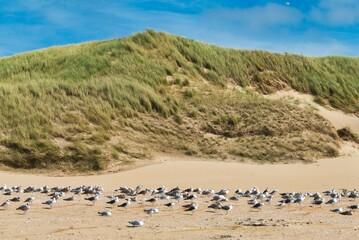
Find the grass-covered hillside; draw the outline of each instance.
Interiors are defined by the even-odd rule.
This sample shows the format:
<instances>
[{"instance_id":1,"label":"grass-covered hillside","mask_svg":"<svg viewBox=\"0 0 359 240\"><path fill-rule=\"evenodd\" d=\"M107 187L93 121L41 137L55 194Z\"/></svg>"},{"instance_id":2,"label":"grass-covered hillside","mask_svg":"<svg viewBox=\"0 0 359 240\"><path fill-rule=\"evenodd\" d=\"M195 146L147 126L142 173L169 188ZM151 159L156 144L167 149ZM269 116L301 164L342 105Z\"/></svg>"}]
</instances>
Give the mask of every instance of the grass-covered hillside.
<instances>
[{"instance_id":1,"label":"grass-covered hillside","mask_svg":"<svg viewBox=\"0 0 359 240\"><path fill-rule=\"evenodd\" d=\"M182 152L187 154L224 159L249 159L260 161L312 160L323 156L336 156L340 142L337 134L330 124L310 109L304 109L285 102L264 99L258 93L269 94L279 90L292 88L298 91L315 95L318 103L359 115L359 58L331 57L316 58L285 54L275 54L263 51L244 51L221 48L176 36L149 30L126 38L68 46L51 48L0 59L0 163L17 168L43 168L71 170L99 170L130 163L138 158L148 158L155 152Z\"/></svg>"}]
</instances>

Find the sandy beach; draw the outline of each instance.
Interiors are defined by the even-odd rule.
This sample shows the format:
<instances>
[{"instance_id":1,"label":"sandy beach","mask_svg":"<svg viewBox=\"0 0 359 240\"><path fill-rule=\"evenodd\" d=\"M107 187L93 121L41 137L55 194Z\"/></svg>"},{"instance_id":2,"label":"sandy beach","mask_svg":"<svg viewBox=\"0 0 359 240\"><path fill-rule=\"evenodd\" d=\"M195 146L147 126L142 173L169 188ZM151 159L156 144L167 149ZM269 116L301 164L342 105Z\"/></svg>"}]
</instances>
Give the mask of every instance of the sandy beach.
<instances>
[{"instance_id":1,"label":"sandy beach","mask_svg":"<svg viewBox=\"0 0 359 240\"><path fill-rule=\"evenodd\" d=\"M13 203L8 209L0 211L0 238L5 239L296 239L300 238L305 239L352 239L359 234L359 212L354 212L353 216L344 216L329 211L334 207L341 207L345 208L349 205L358 203L358 200L343 199L334 206L312 206L309 199L301 206L297 205L289 206L280 209L272 205L266 206L261 210L254 210L246 203L248 199L233 201L234 209L228 213L212 211L206 207L210 204L209 198L201 197L197 199L200 209L193 214L185 212L181 206L176 206L172 211L163 206L168 200L160 201L155 204L136 202L127 210L120 210L115 206L112 217L100 217L96 212L110 209L105 202L109 200L103 196L114 194L114 190L121 186L135 187L139 184L152 188L164 186L170 188L178 186L182 188L190 187L211 188L218 191L222 188L229 188L232 196L237 188L247 189L256 185L261 191L266 187L284 192L288 191L305 192L319 192L334 188L358 189L359 179L358 172L359 166L358 153L353 149L352 154L333 159L324 159L312 164L285 164L263 165L244 163L199 161L189 159L181 160L169 156L161 158L162 163L147 166L124 172L96 176L52 177L4 172L0 172L0 183L21 186L35 185L40 186L68 186L95 185L103 187L105 191L100 201L93 206L81 196L75 201L71 203L59 200L53 209L49 209L40 203L50 198L45 195L36 193L37 200L26 215L14 209L23 203ZM130 228L128 222L134 219L145 219L145 225L140 228ZM158 206L160 213L151 217L146 215L142 210ZM20 196L22 201L31 194L16 193L12 196ZM10 197L1 195L1 203ZM179 205L189 203L189 201L181 201ZM272 201L278 201L278 197Z\"/></svg>"}]
</instances>

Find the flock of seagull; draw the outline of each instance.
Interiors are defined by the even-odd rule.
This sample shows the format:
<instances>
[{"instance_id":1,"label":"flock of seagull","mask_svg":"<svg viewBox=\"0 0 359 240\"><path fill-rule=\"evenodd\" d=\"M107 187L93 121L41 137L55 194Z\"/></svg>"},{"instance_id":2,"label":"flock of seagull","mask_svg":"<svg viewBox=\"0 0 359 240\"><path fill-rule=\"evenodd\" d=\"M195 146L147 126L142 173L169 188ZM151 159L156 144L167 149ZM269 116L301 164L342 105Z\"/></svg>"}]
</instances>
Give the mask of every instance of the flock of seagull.
<instances>
[{"instance_id":1,"label":"flock of seagull","mask_svg":"<svg viewBox=\"0 0 359 240\"><path fill-rule=\"evenodd\" d=\"M132 203L152 203L153 207L144 210L145 213L152 216L159 213L159 208L154 206L163 206L172 209L182 201L182 206L185 212L194 212L199 209L198 198L203 198L207 197L210 204L205 207L218 211L230 212L233 208L233 202L246 199L249 206L254 209L260 209L266 205L271 205L275 195L278 195L280 199L274 206L280 208L294 204L303 205L307 198L311 199L310 204L320 206L324 204L330 205L334 205L339 202L341 198L346 198L356 200L359 196L359 191L353 190L342 189L340 193L333 189L315 193L305 192L306 193L292 192L281 193L277 190L269 191L267 187L263 192L256 187L243 191L239 188L229 197L231 191L227 187L216 192L212 189L189 188L183 189L177 187L169 190L165 187L161 187L153 189L149 188L143 188L142 184L135 188L127 187L120 187L114 190L114 195L103 196L104 189L98 186L81 186L73 188L69 187L43 187L31 186L24 188L17 186L8 187L5 185L0 187L0 191L5 196L9 198L0 205L1 208L7 209L12 202L22 202L24 203L15 209L20 210L26 214L31 208L32 203L36 201L36 194L42 194L48 196L50 199L41 203L49 208L53 208L59 200L69 202L74 201L84 195L83 199L90 202L94 205L103 198L109 206L125 209L130 208ZM354 211L359 208L359 202L348 206L330 209L331 212L336 212L343 215L353 215ZM144 225L144 220L140 219L136 219L128 222L132 227L139 227ZM107 211L98 212L99 216L112 216L112 210L105 210ZM30 194L24 201L18 196L14 197L11 195L22 194ZM65 195L72 195L66 198Z\"/></svg>"}]
</instances>

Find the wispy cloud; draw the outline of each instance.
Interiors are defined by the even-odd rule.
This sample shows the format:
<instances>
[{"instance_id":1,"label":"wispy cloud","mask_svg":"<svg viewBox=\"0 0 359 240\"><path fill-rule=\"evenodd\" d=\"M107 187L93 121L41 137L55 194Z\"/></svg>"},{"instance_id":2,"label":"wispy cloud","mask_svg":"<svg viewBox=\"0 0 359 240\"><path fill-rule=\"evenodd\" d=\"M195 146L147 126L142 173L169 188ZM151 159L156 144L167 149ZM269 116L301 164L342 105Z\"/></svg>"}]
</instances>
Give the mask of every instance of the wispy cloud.
<instances>
[{"instance_id":1,"label":"wispy cloud","mask_svg":"<svg viewBox=\"0 0 359 240\"><path fill-rule=\"evenodd\" d=\"M313 7L309 15L309 19L322 24L334 27L339 26L350 26L355 24L359 22L359 1L355 0L322 0L317 6Z\"/></svg>"},{"instance_id":2,"label":"wispy cloud","mask_svg":"<svg viewBox=\"0 0 359 240\"><path fill-rule=\"evenodd\" d=\"M292 26L300 23L304 15L298 10L294 8L287 7L282 5L269 3L264 6L258 6L250 8L218 9L209 11L206 13L208 18L212 18L213 20L220 21L227 20L232 21L242 26L246 26L250 28L259 29L275 26L277 27L282 26Z\"/></svg>"}]
</instances>

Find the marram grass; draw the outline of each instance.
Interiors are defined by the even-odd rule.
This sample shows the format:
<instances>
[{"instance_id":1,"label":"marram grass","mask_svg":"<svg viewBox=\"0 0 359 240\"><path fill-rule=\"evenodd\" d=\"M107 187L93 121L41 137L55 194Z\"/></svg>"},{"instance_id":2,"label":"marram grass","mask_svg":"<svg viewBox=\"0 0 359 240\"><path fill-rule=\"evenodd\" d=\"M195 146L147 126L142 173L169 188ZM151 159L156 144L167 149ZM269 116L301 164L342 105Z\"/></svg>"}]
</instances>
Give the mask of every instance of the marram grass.
<instances>
[{"instance_id":1,"label":"marram grass","mask_svg":"<svg viewBox=\"0 0 359 240\"><path fill-rule=\"evenodd\" d=\"M325 156L336 156L339 145L338 136L331 125L310 109L302 109L285 102L265 100L256 93L269 94L286 88L315 95L318 103L359 115L359 59L343 57L325 57L317 58L286 54L276 54L263 51L246 51L221 48L165 33L149 30L126 38L45 49L0 59L0 162L5 165L18 168L42 168L86 171L104 169L115 164L127 164L137 158L150 158L150 150L168 152L179 151L189 154L217 158L249 159L263 161L311 160ZM239 86L242 90L229 90L228 83Z\"/></svg>"}]
</instances>

